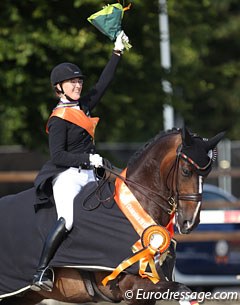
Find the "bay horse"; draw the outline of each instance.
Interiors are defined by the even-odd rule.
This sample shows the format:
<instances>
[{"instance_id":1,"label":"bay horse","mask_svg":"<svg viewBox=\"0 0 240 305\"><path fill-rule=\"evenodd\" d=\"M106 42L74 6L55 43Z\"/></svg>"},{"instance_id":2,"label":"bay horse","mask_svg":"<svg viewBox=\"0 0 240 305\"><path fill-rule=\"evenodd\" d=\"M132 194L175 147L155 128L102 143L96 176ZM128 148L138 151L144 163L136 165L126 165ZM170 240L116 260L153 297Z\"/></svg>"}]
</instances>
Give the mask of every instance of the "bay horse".
<instances>
[{"instance_id":1,"label":"bay horse","mask_svg":"<svg viewBox=\"0 0 240 305\"><path fill-rule=\"evenodd\" d=\"M173 129L166 132L162 132L135 153L128 162L126 177L122 178L149 216L154 220L157 225L167 226L174 213L176 226L180 234L188 234L199 224L202 195L202 183L212 169L212 164L215 147L225 134L221 132L209 140L190 133L185 127L181 129ZM95 271L87 272L87 281L85 272L74 268L54 268L55 280L53 292L27 290L14 296L2 298L0 305L34 305L45 299L51 299L71 303L81 303L102 301L119 302L123 300L130 305L154 305L157 299L136 299L137 292L141 289L145 292L158 292L162 293L168 290L175 292L189 292L188 287L171 279L171 274L154 284L147 278L143 278L139 275L123 272L113 281L109 281L105 287L102 283L103 279L111 273L107 271ZM86 282L91 282L90 291ZM129 291L132 293L131 297L125 293ZM91 289L95 290L92 294Z\"/></svg>"}]
</instances>

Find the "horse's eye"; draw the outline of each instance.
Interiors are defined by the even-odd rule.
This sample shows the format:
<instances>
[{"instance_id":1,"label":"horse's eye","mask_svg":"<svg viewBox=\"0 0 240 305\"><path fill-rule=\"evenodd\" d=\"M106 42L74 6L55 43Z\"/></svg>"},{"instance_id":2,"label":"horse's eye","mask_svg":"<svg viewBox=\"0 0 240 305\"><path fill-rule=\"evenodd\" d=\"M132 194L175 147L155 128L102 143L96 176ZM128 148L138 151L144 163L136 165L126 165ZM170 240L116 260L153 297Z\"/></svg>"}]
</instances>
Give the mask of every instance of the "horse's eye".
<instances>
[{"instance_id":1,"label":"horse's eye","mask_svg":"<svg viewBox=\"0 0 240 305\"><path fill-rule=\"evenodd\" d=\"M183 176L188 177L190 177L192 174L191 170L190 170L187 168L182 168L182 170Z\"/></svg>"}]
</instances>

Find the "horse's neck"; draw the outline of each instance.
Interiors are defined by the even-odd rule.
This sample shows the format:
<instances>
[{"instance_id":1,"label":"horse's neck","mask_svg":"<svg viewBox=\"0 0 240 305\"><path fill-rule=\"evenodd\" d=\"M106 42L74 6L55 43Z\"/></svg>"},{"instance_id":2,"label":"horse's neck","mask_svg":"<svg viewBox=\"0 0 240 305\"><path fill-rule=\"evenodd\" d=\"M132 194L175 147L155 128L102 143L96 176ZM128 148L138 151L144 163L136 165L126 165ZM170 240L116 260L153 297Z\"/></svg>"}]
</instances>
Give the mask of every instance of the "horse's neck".
<instances>
[{"instance_id":1,"label":"horse's neck","mask_svg":"<svg viewBox=\"0 0 240 305\"><path fill-rule=\"evenodd\" d=\"M166 199L168 193L164 186L160 178L157 184L155 180L151 175L147 175L143 185L140 181L136 182L142 185L142 187L135 187L133 184L130 188L133 193L141 205L144 209L153 219L157 223L162 225L166 225L169 221L169 215L164 211L165 210L158 205L160 205L166 208L169 208L167 202L157 195L158 193L162 196L166 196ZM130 177L131 181L134 181L134 177Z\"/></svg>"},{"instance_id":2,"label":"horse's neck","mask_svg":"<svg viewBox=\"0 0 240 305\"><path fill-rule=\"evenodd\" d=\"M135 182L139 185L143 186L142 188L136 187L133 185L131 189L135 196L146 211L157 223L163 225L167 225L171 216L165 211L170 207L167 201L161 197L167 198L170 194L169 184L167 183L173 179L171 171L170 172L176 158L176 148L179 142L178 138L173 141L172 145L159 142L157 147L156 145L142 157L141 162L138 162L138 166L133 170L135 171L130 171L130 175L128 177L130 180ZM160 206L166 207L162 209Z\"/></svg>"}]
</instances>

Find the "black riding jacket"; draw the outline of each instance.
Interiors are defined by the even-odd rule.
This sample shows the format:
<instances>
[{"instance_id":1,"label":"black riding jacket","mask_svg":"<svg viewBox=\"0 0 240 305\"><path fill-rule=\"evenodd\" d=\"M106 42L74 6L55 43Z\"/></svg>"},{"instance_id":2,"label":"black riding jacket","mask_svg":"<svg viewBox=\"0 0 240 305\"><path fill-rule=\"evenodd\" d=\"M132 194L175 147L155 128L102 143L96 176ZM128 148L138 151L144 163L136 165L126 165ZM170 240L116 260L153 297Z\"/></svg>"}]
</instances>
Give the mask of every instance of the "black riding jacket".
<instances>
[{"instance_id":1,"label":"black riding jacket","mask_svg":"<svg viewBox=\"0 0 240 305\"><path fill-rule=\"evenodd\" d=\"M51 185L46 182L51 182L52 177L70 167L74 167L89 166L89 154L95 154L95 146L92 138L85 129L61 118L53 116L48 120L49 142L49 147L51 159L43 166L35 180L35 186L38 196L46 199L46 194L51 195ZM80 98L79 103L80 108L88 115L90 115L91 110L98 104L112 80L121 57L113 53L109 61L105 67L98 81L92 89L87 94Z\"/></svg>"}]
</instances>

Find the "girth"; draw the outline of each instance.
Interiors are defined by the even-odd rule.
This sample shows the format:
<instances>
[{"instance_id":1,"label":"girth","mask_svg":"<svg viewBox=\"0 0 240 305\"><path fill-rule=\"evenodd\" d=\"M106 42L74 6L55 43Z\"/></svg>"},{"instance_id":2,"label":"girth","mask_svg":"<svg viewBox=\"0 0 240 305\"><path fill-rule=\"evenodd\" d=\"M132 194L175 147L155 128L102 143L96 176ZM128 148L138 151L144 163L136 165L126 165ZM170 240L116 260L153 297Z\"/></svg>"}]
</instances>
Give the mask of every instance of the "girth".
<instances>
[{"instance_id":1,"label":"girth","mask_svg":"<svg viewBox=\"0 0 240 305\"><path fill-rule=\"evenodd\" d=\"M93 272L83 270L79 270L79 272L81 276L84 283L86 289L89 295L90 296L92 297L94 302L100 302L102 301L114 303L119 303L122 301L120 300L114 300L108 297L101 292L98 287L96 282L95 277Z\"/></svg>"}]
</instances>

